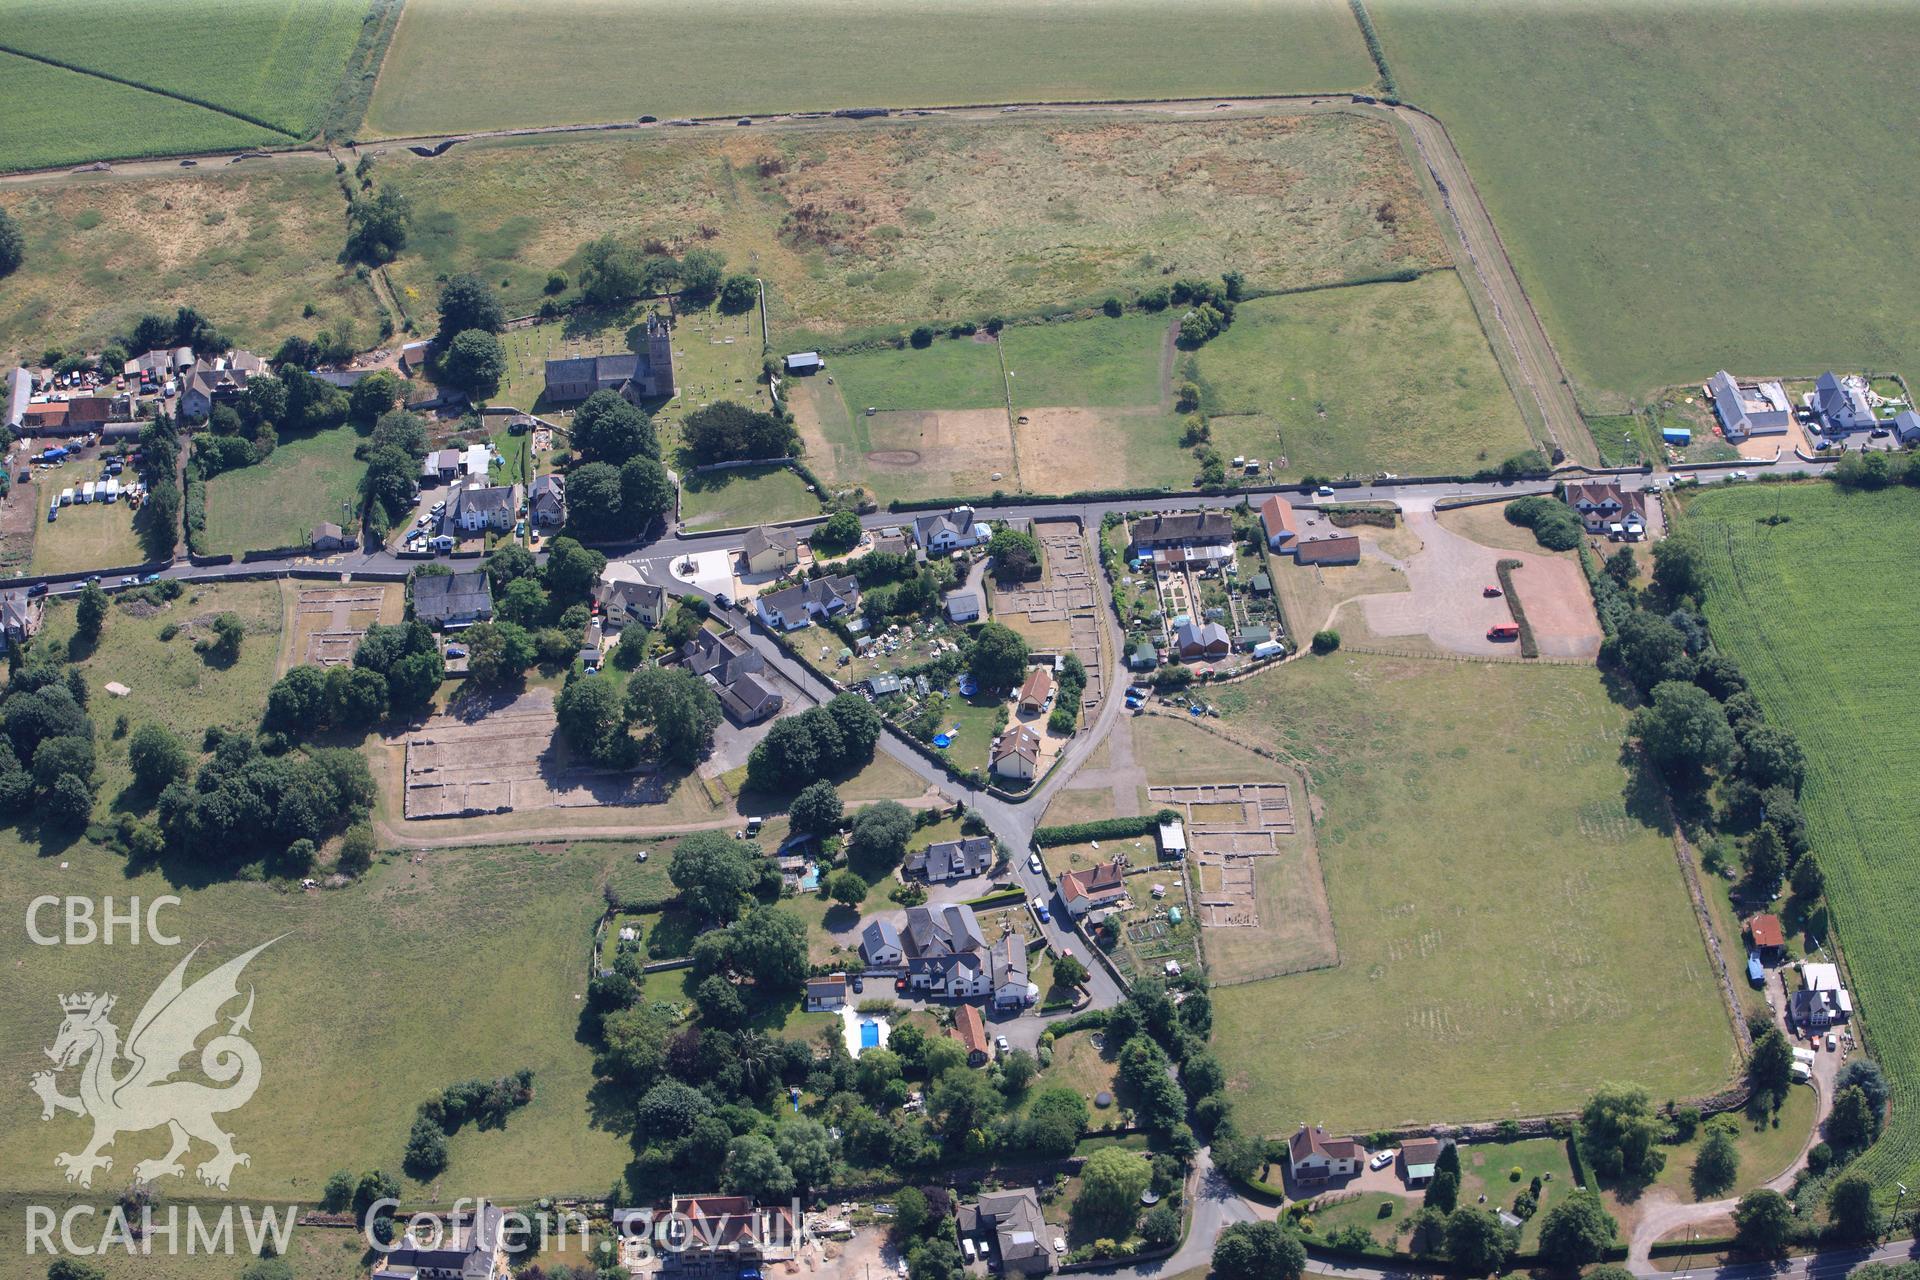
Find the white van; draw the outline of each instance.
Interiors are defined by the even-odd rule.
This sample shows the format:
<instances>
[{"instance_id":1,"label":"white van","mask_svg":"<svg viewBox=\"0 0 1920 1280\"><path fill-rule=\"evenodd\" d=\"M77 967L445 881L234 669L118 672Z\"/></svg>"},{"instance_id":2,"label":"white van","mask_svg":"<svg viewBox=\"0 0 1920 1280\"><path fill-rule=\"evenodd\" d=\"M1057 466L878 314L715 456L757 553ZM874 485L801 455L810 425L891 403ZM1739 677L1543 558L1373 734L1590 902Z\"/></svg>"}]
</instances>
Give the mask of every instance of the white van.
<instances>
[{"instance_id":1,"label":"white van","mask_svg":"<svg viewBox=\"0 0 1920 1280\"><path fill-rule=\"evenodd\" d=\"M69 487L62 490L59 500L60 505L65 506L69 506L73 504L75 496L73 488Z\"/></svg>"},{"instance_id":2,"label":"white van","mask_svg":"<svg viewBox=\"0 0 1920 1280\"><path fill-rule=\"evenodd\" d=\"M96 492L96 482L88 481L82 485L80 499L81 503L91 503L95 500Z\"/></svg>"}]
</instances>

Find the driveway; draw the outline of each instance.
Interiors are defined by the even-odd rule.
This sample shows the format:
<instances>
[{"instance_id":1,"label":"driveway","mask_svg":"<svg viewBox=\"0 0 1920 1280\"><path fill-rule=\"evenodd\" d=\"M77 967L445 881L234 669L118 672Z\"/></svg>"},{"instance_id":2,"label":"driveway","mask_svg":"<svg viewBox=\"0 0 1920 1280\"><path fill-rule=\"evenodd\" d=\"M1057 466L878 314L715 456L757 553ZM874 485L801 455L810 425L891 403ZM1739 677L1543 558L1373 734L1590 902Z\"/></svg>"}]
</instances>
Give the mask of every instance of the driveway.
<instances>
[{"instance_id":1,"label":"driveway","mask_svg":"<svg viewBox=\"0 0 1920 1280\"><path fill-rule=\"evenodd\" d=\"M1602 636L1581 570L1575 562L1553 557L1488 548L1441 526L1433 511L1410 508L1404 513L1408 528L1423 540L1424 548L1405 563L1410 591L1358 597L1368 627L1379 637L1422 635L1447 651L1476 656L1518 656L1515 644L1487 640L1488 628L1512 620L1505 599L1484 596L1484 587L1498 584L1497 561L1517 558L1523 564L1513 575L1542 656L1591 661L1597 656Z\"/></svg>"}]
</instances>

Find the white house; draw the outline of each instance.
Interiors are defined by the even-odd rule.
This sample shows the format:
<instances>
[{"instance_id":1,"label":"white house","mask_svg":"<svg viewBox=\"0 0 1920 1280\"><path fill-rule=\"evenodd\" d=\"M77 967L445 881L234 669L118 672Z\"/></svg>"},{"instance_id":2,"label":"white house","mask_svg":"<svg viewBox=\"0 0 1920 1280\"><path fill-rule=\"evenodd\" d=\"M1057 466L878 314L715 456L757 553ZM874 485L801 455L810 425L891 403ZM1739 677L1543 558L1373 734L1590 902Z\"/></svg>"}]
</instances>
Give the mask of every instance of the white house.
<instances>
[{"instance_id":1,"label":"white house","mask_svg":"<svg viewBox=\"0 0 1920 1280\"><path fill-rule=\"evenodd\" d=\"M1364 1157L1364 1151L1358 1142L1351 1138L1330 1138L1321 1127L1304 1125L1289 1139L1289 1157L1290 1173L1296 1183L1313 1183L1359 1174Z\"/></svg>"},{"instance_id":2,"label":"white house","mask_svg":"<svg viewBox=\"0 0 1920 1280\"><path fill-rule=\"evenodd\" d=\"M1092 910L1115 905L1126 897L1123 863L1118 858L1082 871L1070 871L1060 876L1059 895L1073 917L1083 916Z\"/></svg>"},{"instance_id":3,"label":"white house","mask_svg":"<svg viewBox=\"0 0 1920 1280\"><path fill-rule=\"evenodd\" d=\"M1872 429L1878 422L1867 400L1863 380L1851 376L1844 380L1829 370L1817 380L1811 399L1811 406L1822 425L1823 432L1830 436Z\"/></svg>"},{"instance_id":4,"label":"white house","mask_svg":"<svg viewBox=\"0 0 1920 1280\"><path fill-rule=\"evenodd\" d=\"M1032 779L1037 775L1040 746L1040 736L1028 725L1021 724L1008 727L995 742L991 754L991 771L1000 776L1023 780Z\"/></svg>"},{"instance_id":5,"label":"white house","mask_svg":"<svg viewBox=\"0 0 1920 1280\"><path fill-rule=\"evenodd\" d=\"M991 539L991 529L983 523L975 522L972 508L961 506L949 511L922 516L914 521L915 540L928 555L945 554L983 544Z\"/></svg>"},{"instance_id":6,"label":"white house","mask_svg":"<svg viewBox=\"0 0 1920 1280\"><path fill-rule=\"evenodd\" d=\"M823 977L811 978L806 982L805 1007L808 1012L833 1012L845 1007L848 989L848 982L845 973L837 973Z\"/></svg>"},{"instance_id":7,"label":"white house","mask_svg":"<svg viewBox=\"0 0 1920 1280\"><path fill-rule=\"evenodd\" d=\"M860 949L861 955L868 967L893 967L901 965L904 960L904 951L901 936L895 926L885 921L872 921L863 928Z\"/></svg>"},{"instance_id":8,"label":"white house","mask_svg":"<svg viewBox=\"0 0 1920 1280\"><path fill-rule=\"evenodd\" d=\"M956 623L963 623L976 620L981 617L982 607L979 593L971 590L956 590L945 596L945 609L950 620Z\"/></svg>"},{"instance_id":9,"label":"white house","mask_svg":"<svg viewBox=\"0 0 1920 1280\"><path fill-rule=\"evenodd\" d=\"M450 513L454 525L468 532L475 532L486 529L505 531L513 528L521 504L522 488L518 483L508 486L472 486L459 490L455 495Z\"/></svg>"},{"instance_id":10,"label":"white house","mask_svg":"<svg viewBox=\"0 0 1920 1280\"><path fill-rule=\"evenodd\" d=\"M756 599L756 608L761 621L770 628L790 631L804 627L816 620L825 620L856 609L860 599L857 579L850 575L812 579L776 592L763 594Z\"/></svg>"}]
</instances>

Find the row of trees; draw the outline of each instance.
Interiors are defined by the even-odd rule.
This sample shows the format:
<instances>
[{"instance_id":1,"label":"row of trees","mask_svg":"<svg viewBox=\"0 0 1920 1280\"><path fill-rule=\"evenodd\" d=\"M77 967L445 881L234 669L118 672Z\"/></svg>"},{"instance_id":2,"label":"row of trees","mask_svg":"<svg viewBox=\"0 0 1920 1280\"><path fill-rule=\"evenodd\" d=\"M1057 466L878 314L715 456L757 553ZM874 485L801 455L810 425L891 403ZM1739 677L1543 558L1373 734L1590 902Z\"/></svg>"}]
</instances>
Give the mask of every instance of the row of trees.
<instances>
[{"instance_id":1,"label":"row of trees","mask_svg":"<svg viewBox=\"0 0 1920 1280\"><path fill-rule=\"evenodd\" d=\"M828 775L855 770L870 762L882 729L881 719L870 703L856 694L840 694L825 704L775 721L768 733L753 749L748 760L748 784L755 789L782 794Z\"/></svg>"}]
</instances>

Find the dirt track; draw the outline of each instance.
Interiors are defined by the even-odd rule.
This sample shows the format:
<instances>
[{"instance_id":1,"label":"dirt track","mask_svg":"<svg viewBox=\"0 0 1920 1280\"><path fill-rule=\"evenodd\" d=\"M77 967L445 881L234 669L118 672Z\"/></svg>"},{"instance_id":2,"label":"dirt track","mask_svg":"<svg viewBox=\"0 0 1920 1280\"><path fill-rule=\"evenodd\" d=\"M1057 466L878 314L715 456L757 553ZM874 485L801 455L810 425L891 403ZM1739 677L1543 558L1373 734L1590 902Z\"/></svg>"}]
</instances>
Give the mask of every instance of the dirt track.
<instances>
[{"instance_id":1,"label":"dirt track","mask_svg":"<svg viewBox=\"0 0 1920 1280\"><path fill-rule=\"evenodd\" d=\"M1495 319L1518 366L1522 384L1515 393L1532 398L1544 418L1549 436L1575 461L1598 462L1598 454L1574 399L1561 364L1521 283L1463 160L1440 121L1413 107L1387 109L1410 130L1419 153L1440 190L1443 206L1465 249L1466 263L1491 298Z\"/></svg>"}]
</instances>

